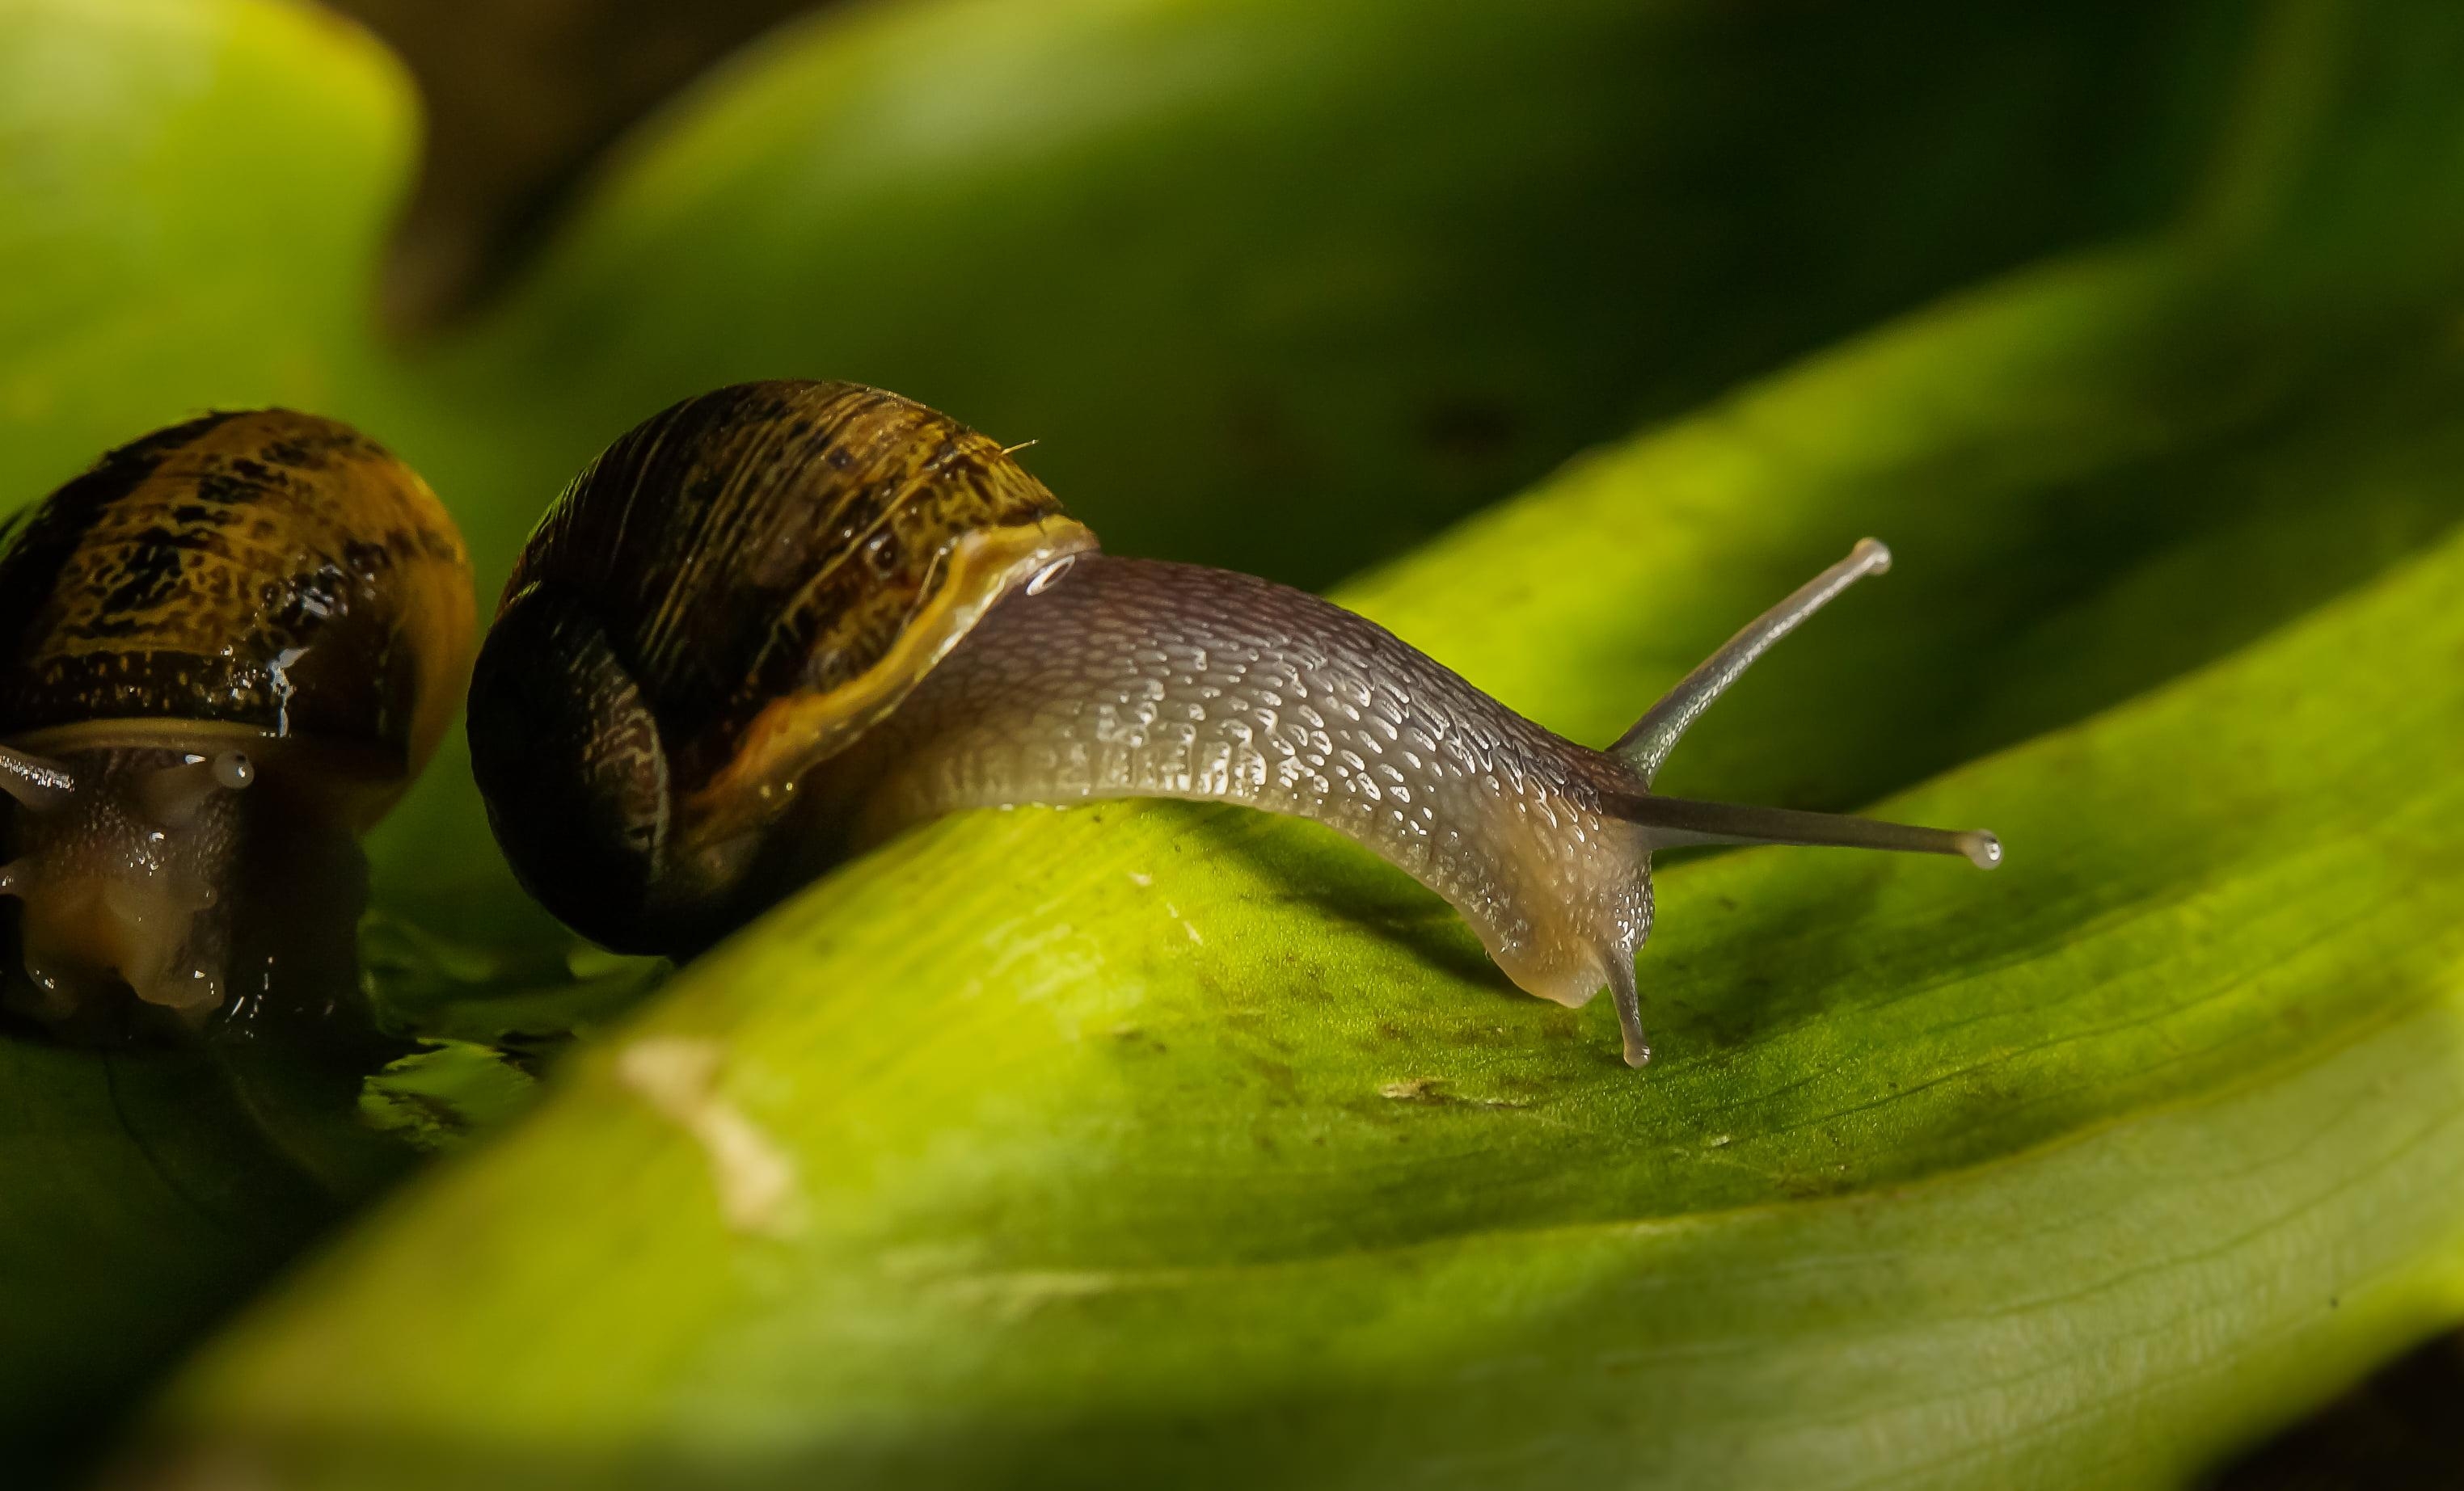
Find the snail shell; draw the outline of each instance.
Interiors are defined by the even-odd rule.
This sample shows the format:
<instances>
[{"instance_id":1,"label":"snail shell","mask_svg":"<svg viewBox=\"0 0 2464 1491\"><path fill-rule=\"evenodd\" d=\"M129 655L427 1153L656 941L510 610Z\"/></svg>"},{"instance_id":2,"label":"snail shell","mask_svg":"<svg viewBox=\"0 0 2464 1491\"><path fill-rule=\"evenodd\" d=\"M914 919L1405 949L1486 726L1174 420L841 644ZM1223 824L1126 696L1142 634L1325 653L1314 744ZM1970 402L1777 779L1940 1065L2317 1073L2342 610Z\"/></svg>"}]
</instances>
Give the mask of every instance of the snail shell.
<instances>
[{"instance_id":1,"label":"snail shell","mask_svg":"<svg viewBox=\"0 0 2464 1491\"><path fill-rule=\"evenodd\" d=\"M909 400L851 384L775 382L730 386L676 404L619 439L575 478L541 523L513 575L473 678L471 736L473 763L496 832L525 886L567 924L611 948L671 952L707 942L778 895L759 869L765 833L791 809L805 776L893 709L998 601L1056 563L1095 547L1095 538L993 441Z\"/></svg>"},{"instance_id":2,"label":"snail shell","mask_svg":"<svg viewBox=\"0 0 2464 1491\"><path fill-rule=\"evenodd\" d=\"M235 991L252 1009L267 998L267 947L251 953L248 921L306 921L279 934L292 964L312 963L311 944L347 942L363 873L352 838L384 815L436 748L458 702L475 626L469 561L451 518L418 474L349 426L288 409L213 413L121 446L0 531L0 779L18 802L10 824L15 856L0 873L0 889L20 899L23 949L39 1017L67 1021L119 986L197 1023Z\"/></svg>"}]
</instances>

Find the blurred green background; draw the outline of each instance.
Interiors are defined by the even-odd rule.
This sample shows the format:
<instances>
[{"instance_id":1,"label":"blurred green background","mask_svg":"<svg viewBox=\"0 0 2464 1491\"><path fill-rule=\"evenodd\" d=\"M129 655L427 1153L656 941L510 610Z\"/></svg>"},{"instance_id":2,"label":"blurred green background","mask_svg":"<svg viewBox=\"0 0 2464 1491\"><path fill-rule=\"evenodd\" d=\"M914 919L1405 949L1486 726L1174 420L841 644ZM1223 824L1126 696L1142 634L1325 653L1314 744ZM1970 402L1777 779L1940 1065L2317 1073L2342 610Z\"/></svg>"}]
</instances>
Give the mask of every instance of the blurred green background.
<instances>
[{"instance_id":1,"label":"blurred green background","mask_svg":"<svg viewBox=\"0 0 2464 1491\"><path fill-rule=\"evenodd\" d=\"M1602 1020L1510 998L1441 905L1312 829L1171 807L955 822L837 876L623 1017L656 973L580 950L511 888L454 749L376 840L371 987L407 1027L465 1041L378 1083L253 1051L81 1053L11 1029L0 1048L0 1424L33 1476L68 1477L133 1442L145 1474L339 1484L1263 1480L1809 1484L2450 1484L2464 1142L2456 1130L2464 694L2464 20L2428 0L2068 4L1162 2L352 5L371 29L274 0L0 0L0 504L31 502L109 446L203 406L283 401L352 418L419 465L464 520L491 596L532 519L582 459L669 399L748 376L849 376L918 396L1009 442L1115 550L1210 561L1338 593L1545 724L1602 741L1735 625L1868 530L1894 541L1899 573L1766 663L1671 763L1669 791L1992 821L2014 859L1991 883L1733 854L1671 871L1644 976L1665 1055L1642 1080L1604 1066ZM621 1053L662 1039L727 1053L713 1089L782 1147L820 1211L774 1239L716 1226L693 1142L627 1087ZM464 1152L415 1182L406 1126Z\"/></svg>"}]
</instances>

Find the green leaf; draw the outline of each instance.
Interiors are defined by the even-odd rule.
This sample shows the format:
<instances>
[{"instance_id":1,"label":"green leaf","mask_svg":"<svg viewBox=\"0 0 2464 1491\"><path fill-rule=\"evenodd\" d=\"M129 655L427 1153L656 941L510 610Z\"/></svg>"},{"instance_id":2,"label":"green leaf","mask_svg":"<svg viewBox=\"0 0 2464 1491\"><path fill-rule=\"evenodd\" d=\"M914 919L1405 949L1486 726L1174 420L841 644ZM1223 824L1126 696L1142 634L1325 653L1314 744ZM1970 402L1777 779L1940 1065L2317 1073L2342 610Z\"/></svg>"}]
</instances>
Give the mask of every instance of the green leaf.
<instances>
[{"instance_id":1,"label":"green leaf","mask_svg":"<svg viewBox=\"0 0 2464 1491\"><path fill-rule=\"evenodd\" d=\"M0 1161L8 1200L0 1245L8 1327L0 1335L0 1393L15 1474L40 1477L45 1461L107 1430L134 1408L123 1392L148 1365L169 1361L346 1212L345 1202L399 1176L408 1155L352 1121L359 1075L313 1053L240 1047L211 1051L90 1052L15 1037L0 1042Z\"/></svg>"},{"instance_id":2,"label":"green leaf","mask_svg":"<svg viewBox=\"0 0 2464 1491\"><path fill-rule=\"evenodd\" d=\"M665 958L620 955L557 936L524 948L454 941L384 911L371 911L361 924L359 949L363 982L380 1025L401 1036L495 1047L526 1049L560 1044L564 1038L588 1032L627 1007L672 968Z\"/></svg>"},{"instance_id":3,"label":"green leaf","mask_svg":"<svg viewBox=\"0 0 2464 1491\"><path fill-rule=\"evenodd\" d=\"M360 1110L373 1128L399 1134L419 1149L434 1151L460 1148L476 1135L502 1126L528 1105L536 1080L495 1046L441 1040L413 1054L390 1063L365 1084L360 1101Z\"/></svg>"},{"instance_id":4,"label":"green leaf","mask_svg":"<svg viewBox=\"0 0 2464 1491\"><path fill-rule=\"evenodd\" d=\"M1928 0L1889 13L1595 0L1434 7L1406 0L1018 5L968 0L821 17L693 99L603 186L505 313L458 350L478 387L521 401L581 458L640 414L720 382L819 365L922 398L1010 441L1034 438L1037 469L1116 550L1177 553L1318 587L1543 474L1569 454L1959 283L2045 251L2160 220L2198 164L2220 76L2198 48L2234 35L2224 11L2097 1L2040 17Z\"/></svg>"},{"instance_id":5,"label":"green leaf","mask_svg":"<svg viewBox=\"0 0 2464 1491\"><path fill-rule=\"evenodd\" d=\"M1917 821L1994 823L2013 851L2003 872L1793 850L1733 855L1669 871L1646 973L1663 1057L1640 1076L1621 1066L1609 1011L1570 1012L1515 995L1444 910L1332 835L1286 822L1172 805L975 816L911 836L683 974L651 1016L572 1066L530 1123L413 1194L209 1356L163 1421L179 1439L303 1484L616 1482L661 1467L703 1484L1022 1480L1797 1482L1858 1471L1912 1484L2166 1484L2464 1305L2453 1248L2464 1239L2464 927L2457 923L2464 720L2464 539L2296 625L2131 705L1958 772L1885 808ZM1520 507L1607 535L1622 514L1595 480ZM1403 578L1442 594L1493 572L1498 548L1420 561ZM1594 629L1619 626L1614 591L1595 600Z\"/></svg>"},{"instance_id":6,"label":"green leaf","mask_svg":"<svg viewBox=\"0 0 2464 1491\"><path fill-rule=\"evenodd\" d=\"M333 404L364 376L367 271L406 176L414 124L405 78L393 59L359 31L304 7L160 0L11 0L0 19L0 506L11 510L39 497L113 446L207 406L288 402L316 408Z\"/></svg>"},{"instance_id":7,"label":"green leaf","mask_svg":"<svg viewBox=\"0 0 2464 1491\"><path fill-rule=\"evenodd\" d=\"M0 8L0 478L28 501L111 444L204 405L294 402L354 419L414 459L457 509L493 578L550 493L604 439L668 397L736 377L832 372L902 385L1013 440L1114 543L1327 580L1615 432L1995 269L2194 210L2169 237L2057 264L1925 312L1569 474L1349 594L1538 718L1602 739L1727 629L1868 528L1900 545L1901 573L1768 662L1677 758L1670 788L1848 806L2086 714L2239 647L2431 541L2458 508L2452 22L2404 6L2282 6L2241 78L2242 7L2103 3L2002 16L1949 3L1849 11L1608 6L928 4L819 21L722 76L633 147L511 303L445 342L399 353L364 327L365 270L405 169L410 105L389 58L311 10L253 0L16 0ZM1761 855L1673 869L1650 965L1664 1063L1634 1080L1599 1023L1511 996L1442 906L1307 828L1177 809L1019 815L944 824L818 889L706 964L508 1137L404 1201L192 1377L163 1424L177 1437L368 1481L536 1470L614 1479L684 1459L718 1478L1025 1467L1551 1480L1584 1467L1737 1478L1843 1443L1939 1457L1938 1480L2157 1479L2330 1389L2400 1335L2452 1316L2436 1077L2455 952L2433 910L2455 823L2433 766L2453 713L2430 589L2455 580L2452 556L2147 704L1955 778L1908 811L1998 815L2022 857L2005 877ZM11 1036L0 1262L11 1436L77 1436L391 1167L346 1127L359 1073L260 1075L248 1058L93 1057ZM642 971L591 965L511 888L452 752L376 840L371 976L387 1008L435 1033L489 1040L599 1020ZM2090 1464L2153 1424L2174 1448Z\"/></svg>"},{"instance_id":8,"label":"green leaf","mask_svg":"<svg viewBox=\"0 0 2464 1491\"><path fill-rule=\"evenodd\" d=\"M1882 807L1892 816L1993 824L2012 862L1992 878L1951 866L1810 852L1737 854L1670 868L1644 969L1661 1058L1639 1077L1621 1066L1611 1019L1517 996L1442 906L1345 842L1304 824L1177 805L979 814L935 825L803 895L676 980L647 1018L573 1063L530 1121L432 1179L223 1340L155 1421L158 1446L304 1484L1014 1480L2173 1484L2464 1307L2464 541L2453 474L2464 434L2464 365L2435 278L2321 306L2295 206L2350 186L2349 141L2424 99L2327 50L2325 79L2269 77L2305 33L2287 22L2261 55L2258 81L2314 87L2313 138L2263 151L2234 141L2218 178L2239 194L2146 247L2064 263L1962 298L1576 469L1350 596L1537 716L1598 738L1719 633L1869 524L1899 541L1904 562L1774 659L1688 744L1684 768L1703 781L1787 786L1813 800L1877 790L2013 735L2050 730ZM2406 191L2348 198L2384 226L2404 221Z\"/></svg>"}]
</instances>

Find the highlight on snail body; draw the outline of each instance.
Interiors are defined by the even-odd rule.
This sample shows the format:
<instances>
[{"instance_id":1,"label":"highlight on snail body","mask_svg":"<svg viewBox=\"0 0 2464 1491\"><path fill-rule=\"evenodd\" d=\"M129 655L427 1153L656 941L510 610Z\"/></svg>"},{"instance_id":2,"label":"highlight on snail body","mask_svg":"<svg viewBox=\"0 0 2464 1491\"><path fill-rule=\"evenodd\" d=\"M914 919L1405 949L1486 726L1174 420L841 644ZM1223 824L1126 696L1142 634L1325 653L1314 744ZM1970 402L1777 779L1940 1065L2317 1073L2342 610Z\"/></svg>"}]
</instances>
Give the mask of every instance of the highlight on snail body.
<instances>
[{"instance_id":1,"label":"highlight on snail body","mask_svg":"<svg viewBox=\"0 0 2464 1491\"><path fill-rule=\"evenodd\" d=\"M996 443L922 406L875 389L839 383L769 382L726 387L672 406L618 439L566 488L535 534L509 584L474 673L467 729L493 826L526 887L576 931L621 951L694 953L843 858L921 821L962 808L1148 796L1222 801L1315 820L1359 842L1452 903L1520 988L1572 1007L1612 991L1630 1064L1647 1062L1634 961L1652 926L1651 854L1665 847L1717 844L1826 844L1956 855L1990 868L2001 856L1992 835L1656 796L1651 781L1686 728L1773 643L1860 578L1887 568L1889 551L1870 538L1734 636L1604 752L1568 741L1512 712L1380 626L1316 597L1243 574L1111 556Z\"/></svg>"},{"instance_id":2,"label":"highlight on snail body","mask_svg":"<svg viewBox=\"0 0 2464 1491\"><path fill-rule=\"evenodd\" d=\"M209 414L124 445L0 530L0 893L15 902L14 963L4 984L9 1006L73 1034L196 1031L213 1018L246 1020L274 1008L321 1015L357 997L356 929L367 879L356 840L391 806L440 741L466 680L476 621L469 562L451 519L417 473L348 426L286 409Z\"/></svg>"}]
</instances>

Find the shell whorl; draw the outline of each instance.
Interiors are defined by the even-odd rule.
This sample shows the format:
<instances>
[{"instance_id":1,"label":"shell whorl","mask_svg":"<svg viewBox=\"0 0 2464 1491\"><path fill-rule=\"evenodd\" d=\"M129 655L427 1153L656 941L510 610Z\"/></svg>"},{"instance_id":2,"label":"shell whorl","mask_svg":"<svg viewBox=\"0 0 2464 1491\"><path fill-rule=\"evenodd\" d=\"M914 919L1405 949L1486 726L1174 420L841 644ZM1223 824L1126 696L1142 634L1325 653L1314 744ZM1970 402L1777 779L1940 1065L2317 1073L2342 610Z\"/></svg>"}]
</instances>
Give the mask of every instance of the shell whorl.
<instances>
[{"instance_id":1,"label":"shell whorl","mask_svg":"<svg viewBox=\"0 0 2464 1491\"><path fill-rule=\"evenodd\" d=\"M413 775L434 747L458 704L475 624L469 561L450 516L418 475L377 444L341 423L282 408L210 414L125 444L9 524L0 541L0 737L118 718L213 721L374 749L387 770Z\"/></svg>"},{"instance_id":2,"label":"shell whorl","mask_svg":"<svg viewBox=\"0 0 2464 1491\"><path fill-rule=\"evenodd\" d=\"M890 712L997 602L1056 560L1094 548L1095 538L994 441L921 405L879 390L845 383L768 382L726 387L675 404L621 436L572 481L538 527L509 583L473 686L471 726L474 766L516 869L553 910L605 942L630 914L693 924L701 907L737 898L762 832L789 809L803 778Z\"/></svg>"}]
</instances>

